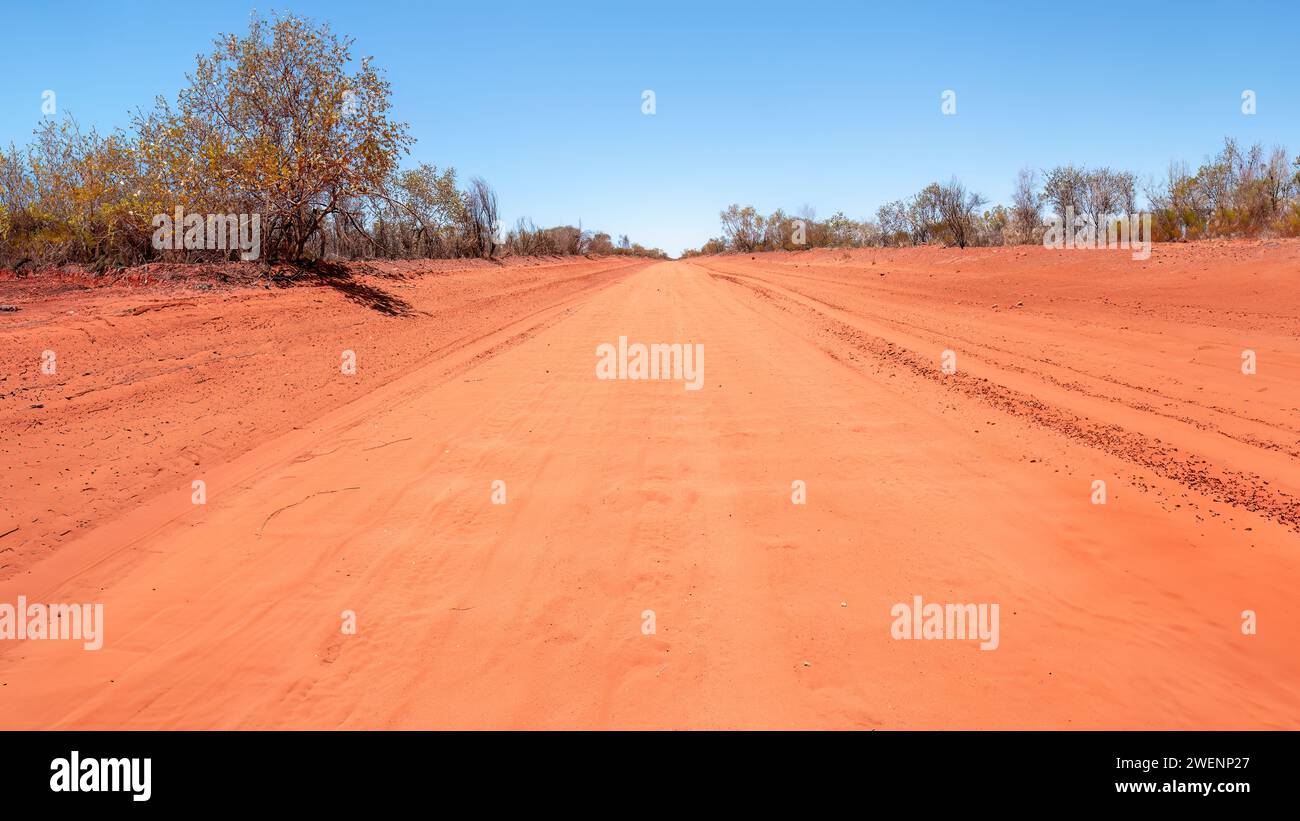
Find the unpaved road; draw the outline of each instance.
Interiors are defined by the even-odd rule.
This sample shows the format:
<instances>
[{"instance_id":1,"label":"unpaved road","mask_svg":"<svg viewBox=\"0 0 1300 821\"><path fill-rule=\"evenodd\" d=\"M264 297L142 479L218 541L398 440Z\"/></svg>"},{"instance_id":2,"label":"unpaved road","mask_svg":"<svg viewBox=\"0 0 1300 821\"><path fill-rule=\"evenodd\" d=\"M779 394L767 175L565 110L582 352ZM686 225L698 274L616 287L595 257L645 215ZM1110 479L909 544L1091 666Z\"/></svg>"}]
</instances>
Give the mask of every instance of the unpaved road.
<instances>
[{"instance_id":1,"label":"unpaved road","mask_svg":"<svg viewBox=\"0 0 1300 821\"><path fill-rule=\"evenodd\" d=\"M0 583L0 601L103 601L107 638L98 652L59 640L0 645L0 726L32 728L1152 728L1300 727L1300 517L1297 245L1238 244L1159 249L1148 263L1084 251L1067 258L1039 249L776 254L628 266L537 318L492 314L496 327L237 457L201 467L208 503L192 505L189 477L87 530ZM890 608L919 594L926 602L999 604L1000 646L983 652L976 642L892 640ZM633 342L703 343L704 387L688 392L681 381L597 380L595 348L625 335ZM1258 374L1241 374L1241 350L1257 352ZM1242 634L1242 611L1256 611L1258 634ZM940 373L942 351L956 352L958 373ZM1094 480L1107 482L1107 504L1092 504ZM792 504L794 481L806 482L807 504ZM341 631L343 611L356 613L356 635ZM493 504L494 481L505 482L506 503ZM654 611L655 633L643 634L644 611Z\"/></svg>"},{"instance_id":2,"label":"unpaved road","mask_svg":"<svg viewBox=\"0 0 1300 821\"><path fill-rule=\"evenodd\" d=\"M0 314L0 453L0 535L0 570L0 580L13 575L104 521L254 447L300 427L422 364L441 360L513 324L518 334L553 321L568 304L647 263L628 259L523 258L501 266L479 261L379 261L361 266L375 271L313 287L245 287L215 279L199 266L163 266L163 272L134 269L131 280L153 279L147 287L85 287L84 282L0 279L0 303L12 303L19 311ZM359 367L347 379L340 378L343 351L353 352ZM54 355L52 375L41 372L45 351ZM157 281L170 268L180 268L185 278Z\"/></svg>"}]
</instances>

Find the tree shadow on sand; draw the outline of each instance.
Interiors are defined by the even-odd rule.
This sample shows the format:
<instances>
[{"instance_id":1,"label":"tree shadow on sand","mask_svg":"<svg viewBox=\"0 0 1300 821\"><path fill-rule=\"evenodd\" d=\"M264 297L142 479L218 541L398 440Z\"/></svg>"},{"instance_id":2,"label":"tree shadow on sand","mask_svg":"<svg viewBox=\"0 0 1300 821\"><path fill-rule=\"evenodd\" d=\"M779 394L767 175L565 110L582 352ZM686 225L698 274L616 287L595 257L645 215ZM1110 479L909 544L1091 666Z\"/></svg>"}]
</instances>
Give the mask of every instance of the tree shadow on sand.
<instances>
[{"instance_id":1,"label":"tree shadow on sand","mask_svg":"<svg viewBox=\"0 0 1300 821\"><path fill-rule=\"evenodd\" d=\"M412 307L408 302L380 288L360 282L347 266L334 262L317 261L303 266L302 271L316 276L322 284L337 291L350 301L388 316L400 317L409 316L414 312Z\"/></svg>"}]
</instances>

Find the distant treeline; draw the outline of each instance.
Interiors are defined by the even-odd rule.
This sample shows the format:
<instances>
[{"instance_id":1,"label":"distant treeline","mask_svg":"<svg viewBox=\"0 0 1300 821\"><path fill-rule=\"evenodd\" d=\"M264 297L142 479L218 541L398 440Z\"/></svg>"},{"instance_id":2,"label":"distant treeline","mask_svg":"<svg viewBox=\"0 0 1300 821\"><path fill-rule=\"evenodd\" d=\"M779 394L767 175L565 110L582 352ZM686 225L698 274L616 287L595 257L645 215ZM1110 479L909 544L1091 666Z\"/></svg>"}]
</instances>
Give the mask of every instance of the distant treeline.
<instances>
[{"instance_id":1,"label":"distant treeline","mask_svg":"<svg viewBox=\"0 0 1300 821\"><path fill-rule=\"evenodd\" d=\"M1105 168L1088 169L1065 164L1042 172L1026 168L1018 174L1010 204L986 208L987 200L954 179L946 184L932 183L908 199L890 202L878 209L874 219L856 221L839 212L820 222L809 208L792 215L780 210L765 217L750 206L732 205L720 214L723 234L684 255L828 247L900 246L934 244L960 247L1041 243L1046 216L1072 213L1100 227L1106 218L1138 212L1138 181L1133 173ZM1172 163L1163 178L1150 180L1140 187L1147 200L1143 209L1152 215L1153 241L1190 240L1213 237L1300 236L1300 156L1291 161L1284 147L1266 151L1259 143L1243 150L1233 139L1226 139L1221 150L1192 173L1185 163Z\"/></svg>"},{"instance_id":2,"label":"distant treeline","mask_svg":"<svg viewBox=\"0 0 1300 821\"><path fill-rule=\"evenodd\" d=\"M405 124L391 120L390 85L367 57L349 74L352 41L292 14L268 22L254 18L246 35L219 36L212 54L201 56L174 104L158 97L152 109L136 111L130 128L104 136L82 128L69 116L43 121L30 145L0 150L0 267L20 268L81 262L101 269L157 260L198 261L237 259L238 251L191 247L167 250L154 240L158 220L180 208L189 214L258 215L262 259L304 261L314 259L496 257L517 254L635 254L664 257L663 252L573 226L538 228L522 220L509 232L500 226L496 193L478 177L462 188L454 171L425 164L402 170L398 162L414 142Z\"/></svg>"}]
</instances>

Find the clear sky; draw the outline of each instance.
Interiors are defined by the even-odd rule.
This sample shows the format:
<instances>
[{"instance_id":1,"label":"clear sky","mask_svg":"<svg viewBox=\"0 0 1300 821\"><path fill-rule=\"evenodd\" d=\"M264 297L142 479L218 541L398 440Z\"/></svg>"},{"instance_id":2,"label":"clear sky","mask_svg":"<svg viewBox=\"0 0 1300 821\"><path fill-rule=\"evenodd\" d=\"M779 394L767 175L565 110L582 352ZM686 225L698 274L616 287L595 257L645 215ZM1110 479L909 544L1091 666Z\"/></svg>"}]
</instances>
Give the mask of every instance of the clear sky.
<instances>
[{"instance_id":1,"label":"clear sky","mask_svg":"<svg viewBox=\"0 0 1300 821\"><path fill-rule=\"evenodd\" d=\"M955 175L994 201L1007 200L1017 168L1066 162L1127 168L1142 175L1161 173L1172 158L1199 163L1227 136L1300 150L1300 2L947 3L663 2L584 4L558 2L325 2L257 6L301 13L356 38L355 54L374 56L392 83L396 115L418 140L408 161L454 166L463 178L482 175L497 189L507 225L523 214L543 225L578 222L675 253L719 234L718 211L735 201L763 211L812 205L820 218L841 210L857 220L873 215L879 205ZM41 116L41 91L54 89L60 109L103 131L129 123L129 111L160 94L173 98L200 51L220 32L243 32L253 6L246 2L0 2L6 30L0 56L0 143L25 142ZM1246 88L1256 92L1257 114L1243 116L1240 97ZM957 114L941 114L941 94L956 91ZM642 91L656 92L656 114L642 115Z\"/></svg>"}]
</instances>

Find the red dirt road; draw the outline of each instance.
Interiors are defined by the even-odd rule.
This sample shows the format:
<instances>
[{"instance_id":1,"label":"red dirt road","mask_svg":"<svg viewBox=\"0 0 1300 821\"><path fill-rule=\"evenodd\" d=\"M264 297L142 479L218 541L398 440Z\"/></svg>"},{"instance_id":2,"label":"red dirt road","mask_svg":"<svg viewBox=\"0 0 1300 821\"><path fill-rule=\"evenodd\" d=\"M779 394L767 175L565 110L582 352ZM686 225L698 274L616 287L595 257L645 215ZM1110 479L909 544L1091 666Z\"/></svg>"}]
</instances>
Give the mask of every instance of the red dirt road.
<instances>
[{"instance_id":1,"label":"red dirt road","mask_svg":"<svg viewBox=\"0 0 1300 821\"><path fill-rule=\"evenodd\" d=\"M0 726L30 728L1156 728L1300 727L1300 470L1300 243L1157 246L1146 263L1119 253L1016 249L864 251L714 257L658 264L582 263L583 279L523 306L509 294L521 273L507 269L495 283L458 273L410 282L411 317L383 317L319 288L200 298L159 344L195 357L215 304L222 304L224 354L283 344L262 370L168 370L166 389L101 402L104 418L45 399L45 441L20 430L4 452L5 506L21 529L0 539L0 601L103 602L107 637L97 652L70 641L0 642ZM891 639L891 607L919 595L927 602L999 604L999 647L983 652L975 641ZM704 382L597 380L596 349L618 341L704 344ZM229 444L163 470L137 454L144 445L103 445L129 415L176 420L167 447L197 447L209 416L224 418ZM359 351L357 377L338 374L339 351L360 333L394 357L443 323L450 329L396 363ZM62 472L112 461L121 460L83 515ZM31 363L8 384L37 391L42 341L12 331L3 356ZM33 517L84 516L86 525L12 546ZM76 432L77 458L35 448L64 429ZM19 319L65 308L58 296L3 320L6 333ZM456 296L474 280L491 296L475 303ZM237 433L256 419L260 438L243 448ZM90 346L74 372L102 372ZM191 504L193 478L207 482L207 504ZM1242 634L1242 611L1256 611L1258 634ZM957 374L940 373L942 351L956 353ZM1244 349L1257 353L1258 373L1241 373ZM791 504L793 481L806 482L807 504ZM1107 482L1107 504L1092 504L1094 480ZM342 612L356 612L356 635L340 631ZM492 504L493 481L505 482L507 503ZM100 339L130 339L117 321ZM23 469L45 480L23 493ZM644 611L654 611L655 634L643 635ZM563 265L541 277L579 279Z\"/></svg>"},{"instance_id":2,"label":"red dirt road","mask_svg":"<svg viewBox=\"0 0 1300 821\"><path fill-rule=\"evenodd\" d=\"M189 485L197 474L303 425L426 362L443 360L508 328L521 335L552 322L580 295L618 279L641 261L525 259L503 267L481 262L372 262L382 275L361 275L323 287L243 287L211 281L169 280L134 269L133 282L150 275L155 284L142 288L83 288L34 280L0 281L0 301L21 309L0 315L0 420L7 434L0 442L0 534L18 528L0 544L0 579L7 578L86 530L170 488ZM357 354L356 374L339 379L343 350ZM41 373L43 352L55 353L54 375Z\"/></svg>"}]
</instances>

